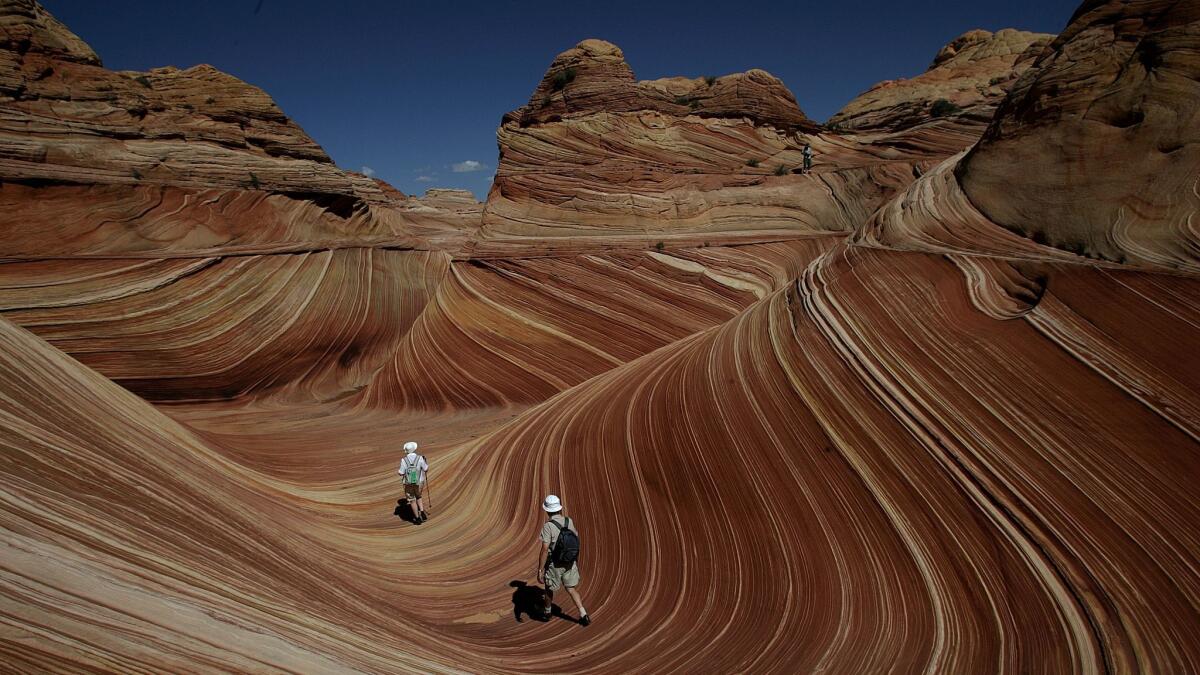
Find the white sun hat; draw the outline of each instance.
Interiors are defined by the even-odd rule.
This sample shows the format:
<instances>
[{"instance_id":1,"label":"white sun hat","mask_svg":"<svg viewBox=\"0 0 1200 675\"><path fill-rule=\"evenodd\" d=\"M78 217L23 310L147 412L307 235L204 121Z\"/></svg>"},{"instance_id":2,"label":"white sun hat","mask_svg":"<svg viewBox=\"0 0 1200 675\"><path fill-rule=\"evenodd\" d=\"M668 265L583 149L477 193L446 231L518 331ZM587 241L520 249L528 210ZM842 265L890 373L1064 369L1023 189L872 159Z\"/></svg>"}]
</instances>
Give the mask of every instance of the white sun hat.
<instances>
[{"instance_id":1,"label":"white sun hat","mask_svg":"<svg viewBox=\"0 0 1200 675\"><path fill-rule=\"evenodd\" d=\"M562 507L560 499L555 495L551 494L546 497L543 503L542 508L549 513L556 513L561 511Z\"/></svg>"},{"instance_id":2,"label":"white sun hat","mask_svg":"<svg viewBox=\"0 0 1200 675\"><path fill-rule=\"evenodd\" d=\"M404 444L403 449L409 453L416 452L418 448L418 443L410 441Z\"/></svg>"}]
</instances>

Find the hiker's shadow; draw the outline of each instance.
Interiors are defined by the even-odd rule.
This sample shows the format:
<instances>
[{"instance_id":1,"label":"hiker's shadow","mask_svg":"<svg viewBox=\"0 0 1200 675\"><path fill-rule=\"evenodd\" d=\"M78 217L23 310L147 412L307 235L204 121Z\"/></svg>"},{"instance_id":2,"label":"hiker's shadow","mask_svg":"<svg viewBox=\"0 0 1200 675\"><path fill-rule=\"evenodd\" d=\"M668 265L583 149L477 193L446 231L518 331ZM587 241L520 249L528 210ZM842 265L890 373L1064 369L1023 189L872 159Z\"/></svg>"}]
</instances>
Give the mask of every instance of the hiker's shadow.
<instances>
[{"instance_id":1,"label":"hiker's shadow","mask_svg":"<svg viewBox=\"0 0 1200 675\"><path fill-rule=\"evenodd\" d=\"M411 523L416 522L413 518L412 511L407 498L401 497L398 501L393 513L397 517L406 522Z\"/></svg>"},{"instance_id":2,"label":"hiker's shadow","mask_svg":"<svg viewBox=\"0 0 1200 675\"><path fill-rule=\"evenodd\" d=\"M517 622L523 622L523 615L538 621L548 621L549 619L543 615L542 610L545 600L545 592L542 587L528 584L521 580L514 580L508 585L514 589L512 597L514 617ZM577 622L575 618L564 614L558 604L551 604L551 616Z\"/></svg>"}]
</instances>

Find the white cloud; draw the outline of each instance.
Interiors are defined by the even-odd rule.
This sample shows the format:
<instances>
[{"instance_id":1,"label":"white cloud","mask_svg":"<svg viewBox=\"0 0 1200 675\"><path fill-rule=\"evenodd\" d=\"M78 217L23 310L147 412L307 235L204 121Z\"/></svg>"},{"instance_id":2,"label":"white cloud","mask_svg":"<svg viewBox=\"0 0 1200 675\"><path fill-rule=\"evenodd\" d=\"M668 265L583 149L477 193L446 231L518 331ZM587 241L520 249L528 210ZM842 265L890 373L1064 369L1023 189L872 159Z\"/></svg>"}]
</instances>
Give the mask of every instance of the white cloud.
<instances>
[{"instance_id":1,"label":"white cloud","mask_svg":"<svg viewBox=\"0 0 1200 675\"><path fill-rule=\"evenodd\" d=\"M361 173L368 177L373 177L376 173L374 169L371 167L364 165L361 169Z\"/></svg>"},{"instance_id":2,"label":"white cloud","mask_svg":"<svg viewBox=\"0 0 1200 675\"><path fill-rule=\"evenodd\" d=\"M458 173L472 172L481 170L485 167L481 162L474 160L467 160L462 162L453 164L451 168L453 172Z\"/></svg>"},{"instance_id":3,"label":"white cloud","mask_svg":"<svg viewBox=\"0 0 1200 675\"><path fill-rule=\"evenodd\" d=\"M414 179L418 182L433 182L434 178L430 176L426 175L421 175Z\"/></svg>"}]
</instances>

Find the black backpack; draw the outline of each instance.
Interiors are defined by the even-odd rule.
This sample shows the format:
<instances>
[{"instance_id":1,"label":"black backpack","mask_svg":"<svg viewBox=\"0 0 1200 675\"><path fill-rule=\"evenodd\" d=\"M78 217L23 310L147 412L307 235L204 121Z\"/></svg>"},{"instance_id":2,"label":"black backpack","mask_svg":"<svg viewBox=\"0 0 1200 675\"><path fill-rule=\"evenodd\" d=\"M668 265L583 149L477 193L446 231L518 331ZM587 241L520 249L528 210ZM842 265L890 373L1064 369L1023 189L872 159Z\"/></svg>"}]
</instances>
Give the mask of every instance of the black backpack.
<instances>
[{"instance_id":1,"label":"black backpack","mask_svg":"<svg viewBox=\"0 0 1200 675\"><path fill-rule=\"evenodd\" d=\"M555 566L564 569L571 569L578 559L580 543L577 533L571 527L571 522L569 518L565 518L566 522L566 529L556 521L549 520L560 531L551 554L551 560Z\"/></svg>"}]
</instances>

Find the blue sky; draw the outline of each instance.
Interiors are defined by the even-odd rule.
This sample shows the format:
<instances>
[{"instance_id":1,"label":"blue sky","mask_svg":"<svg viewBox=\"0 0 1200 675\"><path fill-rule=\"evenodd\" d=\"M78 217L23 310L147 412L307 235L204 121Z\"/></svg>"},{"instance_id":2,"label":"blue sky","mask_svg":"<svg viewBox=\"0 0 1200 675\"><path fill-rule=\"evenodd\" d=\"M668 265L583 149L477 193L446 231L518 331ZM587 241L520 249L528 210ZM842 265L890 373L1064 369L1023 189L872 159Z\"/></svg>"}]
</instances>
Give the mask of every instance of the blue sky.
<instances>
[{"instance_id":1,"label":"blue sky","mask_svg":"<svg viewBox=\"0 0 1200 675\"><path fill-rule=\"evenodd\" d=\"M915 75L924 70L940 47L966 30L1012 28L1059 33L1079 3L1060 0L993 0L970 2L855 0L765 3L639 2L412 2L373 0L156 0L41 0L46 7L95 49L109 68L143 70L164 65L189 66L206 62L264 89L343 167L361 171L365 166L406 193L419 194L429 187L463 187L484 198L498 158L494 132L504 112L523 105L556 54L591 36L620 45L638 79L732 73L758 66L784 80L810 118L824 120L878 80Z\"/></svg>"}]
</instances>

